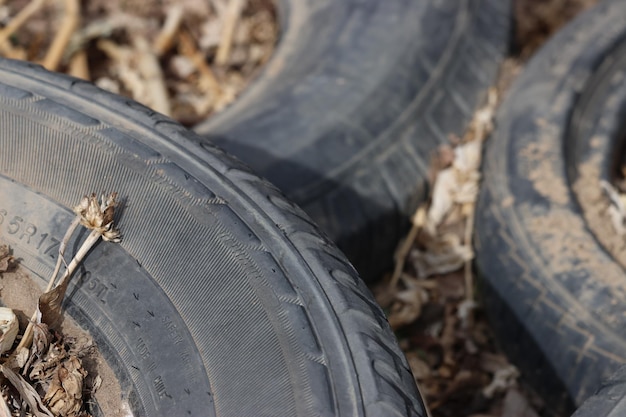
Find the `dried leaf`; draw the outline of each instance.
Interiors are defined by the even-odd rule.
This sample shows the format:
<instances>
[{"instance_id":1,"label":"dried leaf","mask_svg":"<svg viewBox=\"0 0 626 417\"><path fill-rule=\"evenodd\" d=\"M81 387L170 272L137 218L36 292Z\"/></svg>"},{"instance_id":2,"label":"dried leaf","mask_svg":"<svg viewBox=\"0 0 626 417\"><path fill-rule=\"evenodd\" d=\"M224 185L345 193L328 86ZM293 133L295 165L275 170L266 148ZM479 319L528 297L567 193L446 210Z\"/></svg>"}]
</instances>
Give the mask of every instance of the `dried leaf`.
<instances>
[{"instance_id":1,"label":"dried leaf","mask_svg":"<svg viewBox=\"0 0 626 417\"><path fill-rule=\"evenodd\" d=\"M611 206L609 207L608 212L615 230L618 235L623 236L626 234L626 228L624 223L626 219L626 205L624 199L624 195L619 193L610 183L604 180L600 180L600 185L608 197L611 202Z\"/></svg>"},{"instance_id":2,"label":"dried leaf","mask_svg":"<svg viewBox=\"0 0 626 417\"><path fill-rule=\"evenodd\" d=\"M510 388L516 384L516 381L519 376L519 372L515 366L511 365L506 366L506 367L496 370L493 376L491 383L482 389L483 395L487 398L492 398L496 393L504 391Z\"/></svg>"},{"instance_id":3,"label":"dried leaf","mask_svg":"<svg viewBox=\"0 0 626 417\"><path fill-rule=\"evenodd\" d=\"M99 376L101 375L96 375L96 376L93 381L91 389L92 394L94 393L101 387L102 383L102 378Z\"/></svg>"},{"instance_id":4,"label":"dried leaf","mask_svg":"<svg viewBox=\"0 0 626 417\"><path fill-rule=\"evenodd\" d=\"M0 354L4 353L10 350L12 347L19 330L19 324L16 316L10 308L0 307Z\"/></svg>"},{"instance_id":5,"label":"dried leaf","mask_svg":"<svg viewBox=\"0 0 626 417\"><path fill-rule=\"evenodd\" d=\"M3 394L1 393L0 393L0 417L12 417L12 413L10 411Z\"/></svg>"},{"instance_id":6,"label":"dried leaf","mask_svg":"<svg viewBox=\"0 0 626 417\"><path fill-rule=\"evenodd\" d=\"M472 318L471 313L476 309L477 305L475 301L471 299L466 299L458 305L457 310L457 314L464 328L467 328L468 324Z\"/></svg>"},{"instance_id":7,"label":"dried leaf","mask_svg":"<svg viewBox=\"0 0 626 417\"><path fill-rule=\"evenodd\" d=\"M616 206L612 205L608 207L608 212L611 222L616 233L620 236L624 236L626 233L626 228L624 225L624 216Z\"/></svg>"},{"instance_id":8,"label":"dried leaf","mask_svg":"<svg viewBox=\"0 0 626 417\"><path fill-rule=\"evenodd\" d=\"M0 371L18 391L21 397L27 404L35 417L54 417L47 407L43 404L39 395L31 385L23 378L4 365L0 365Z\"/></svg>"},{"instance_id":9,"label":"dried leaf","mask_svg":"<svg viewBox=\"0 0 626 417\"><path fill-rule=\"evenodd\" d=\"M82 406L82 398L83 382L87 373L82 367L81 361L76 356L72 356L67 360L58 368L45 395L44 400L49 406L53 413L65 417L74 417L78 415Z\"/></svg>"},{"instance_id":10,"label":"dried leaf","mask_svg":"<svg viewBox=\"0 0 626 417\"><path fill-rule=\"evenodd\" d=\"M453 193L459 186L457 177L453 168L449 168L443 170L438 174L433 187L431 202L428 212L428 219L427 224L433 234L435 229L440 224L452 208L454 203Z\"/></svg>"},{"instance_id":11,"label":"dried leaf","mask_svg":"<svg viewBox=\"0 0 626 417\"><path fill-rule=\"evenodd\" d=\"M33 326L33 343L31 347L31 354L36 355L40 357L46 353L50 344L52 340L52 335L49 330L47 324L43 323L38 323Z\"/></svg>"},{"instance_id":12,"label":"dried leaf","mask_svg":"<svg viewBox=\"0 0 626 417\"><path fill-rule=\"evenodd\" d=\"M393 304L388 319L391 327L395 329L414 322L420 315L423 303L428 300L428 294L421 288L419 286L400 291L396 295L396 300Z\"/></svg>"},{"instance_id":13,"label":"dried leaf","mask_svg":"<svg viewBox=\"0 0 626 417\"><path fill-rule=\"evenodd\" d=\"M40 380L38 381L48 380L52 377L62 362L67 359L68 355L63 343L58 342L50 346L47 353L43 358L36 360L28 377L32 380Z\"/></svg>"},{"instance_id":14,"label":"dried leaf","mask_svg":"<svg viewBox=\"0 0 626 417\"><path fill-rule=\"evenodd\" d=\"M63 318L62 311L62 305L65 293L70 280L62 280L58 286L49 291L42 294L39 299L38 308L41 315L41 322L46 324L51 328L56 328L61 322Z\"/></svg>"},{"instance_id":15,"label":"dried leaf","mask_svg":"<svg viewBox=\"0 0 626 417\"><path fill-rule=\"evenodd\" d=\"M426 246L426 250L413 249L410 254L411 260L420 278L424 278L436 274L442 274L456 271L462 267L466 261L472 260L474 255L471 247L461 244L461 238L454 234L448 233L442 235L434 236L424 241Z\"/></svg>"},{"instance_id":16,"label":"dried leaf","mask_svg":"<svg viewBox=\"0 0 626 417\"><path fill-rule=\"evenodd\" d=\"M15 364L16 362L18 368L23 368L27 362L29 358L30 354L28 348L23 347L23 348L18 349L15 355Z\"/></svg>"},{"instance_id":17,"label":"dried leaf","mask_svg":"<svg viewBox=\"0 0 626 417\"><path fill-rule=\"evenodd\" d=\"M505 356L501 354L496 354L488 352L483 352L480 356L480 368L488 373L495 374L496 371L507 368L511 365Z\"/></svg>"},{"instance_id":18,"label":"dried leaf","mask_svg":"<svg viewBox=\"0 0 626 417\"><path fill-rule=\"evenodd\" d=\"M28 361L23 365L24 370L22 373L24 376L34 362L42 358L48 350L52 340L52 336L46 324L44 323L35 323L33 326L33 341L31 346ZM38 379L34 376L39 374L31 372L29 376L32 379Z\"/></svg>"},{"instance_id":19,"label":"dried leaf","mask_svg":"<svg viewBox=\"0 0 626 417\"><path fill-rule=\"evenodd\" d=\"M521 394L519 390L513 388L508 390L504 400L503 409L501 417L538 417L537 413L531 406L526 398Z\"/></svg>"},{"instance_id":20,"label":"dried leaf","mask_svg":"<svg viewBox=\"0 0 626 417\"><path fill-rule=\"evenodd\" d=\"M455 156L451 166L460 174L468 174L477 172L480 167L482 149L482 145L480 141L471 141L457 147L454 150Z\"/></svg>"}]
</instances>

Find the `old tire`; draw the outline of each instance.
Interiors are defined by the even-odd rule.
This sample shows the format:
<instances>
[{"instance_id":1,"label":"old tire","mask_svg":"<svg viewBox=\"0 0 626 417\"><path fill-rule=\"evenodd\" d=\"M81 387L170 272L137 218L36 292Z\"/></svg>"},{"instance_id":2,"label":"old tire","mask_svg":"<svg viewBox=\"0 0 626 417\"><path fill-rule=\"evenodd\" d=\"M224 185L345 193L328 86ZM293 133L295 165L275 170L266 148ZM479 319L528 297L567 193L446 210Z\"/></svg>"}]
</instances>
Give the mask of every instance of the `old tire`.
<instances>
[{"instance_id":1,"label":"old tire","mask_svg":"<svg viewBox=\"0 0 626 417\"><path fill-rule=\"evenodd\" d=\"M132 101L102 91L88 83L48 72L34 65L4 60L0 62L0 234L38 283L50 274L59 240L72 217L70 208L84 193L117 190L125 201L118 223L124 237L120 244L100 243L87 257L67 309L68 313L92 333L102 353L116 371L125 396L136 416L336 416L426 416L409 367L380 308L348 262L335 246L320 235L308 217L273 188L219 150L192 145L193 134L176 123Z\"/></svg>"},{"instance_id":2,"label":"old tire","mask_svg":"<svg viewBox=\"0 0 626 417\"><path fill-rule=\"evenodd\" d=\"M393 250L404 233L416 205L427 197L426 181L430 155L439 144L449 143L449 134L460 134L492 82L508 45L511 17L509 0L342 0L280 0L282 33L277 51L259 78L229 109L194 128L207 139L203 144L217 144L252 166L256 172L270 180L305 210L346 254L366 281L375 278L391 263Z\"/></svg>"},{"instance_id":3,"label":"old tire","mask_svg":"<svg viewBox=\"0 0 626 417\"><path fill-rule=\"evenodd\" d=\"M501 343L533 387L541 393L554 411L570 412L598 389L602 380L609 377L626 358L626 280L624 276L624 259L614 257L620 247L605 236L610 229L610 219L599 222L596 208L604 204L600 179L611 179L622 154L626 111L626 84L623 76L626 66L626 2L609 0L582 15L554 37L531 61L510 92L496 119L497 128L488 144L484 169L484 183L478 203L476 225L477 265L484 287L485 306Z\"/></svg>"},{"instance_id":4,"label":"old tire","mask_svg":"<svg viewBox=\"0 0 626 417\"><path fill-rule=\"evenodd\" d=\"M598 392L588 399L571 417L622 417L626 415L626 366L622 366L619 370L606 381L602 385Z\"/></svg>"}]
</instances>

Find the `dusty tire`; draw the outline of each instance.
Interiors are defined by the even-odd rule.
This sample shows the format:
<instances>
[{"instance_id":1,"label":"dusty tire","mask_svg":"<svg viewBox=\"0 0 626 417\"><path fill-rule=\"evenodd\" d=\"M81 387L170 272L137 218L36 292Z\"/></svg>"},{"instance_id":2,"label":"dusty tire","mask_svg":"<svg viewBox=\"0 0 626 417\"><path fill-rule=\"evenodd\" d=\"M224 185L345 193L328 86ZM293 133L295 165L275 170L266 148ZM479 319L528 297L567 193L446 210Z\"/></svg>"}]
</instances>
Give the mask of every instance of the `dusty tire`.
<instances>
[{"instance_id":1,"label":"dusty tire","mask_svg":"<svg viewBox=\"0 0 626 417\"><path fill-rule=\"evenodd\" d=\"M626 415L626 366L622 366L619 370L606 381L602 385L601 389L594 395L590 398L576 411L572 417L622 417Z\"/></svg>"},{"instance_id":2,"label":"dusty tire","mask_svg":"<svg viewBox=\"0 0 626 417\"><path fill-rule=\"evenodd\" d=\"M356 273L335 246L323 238L305 214L241 164L214 148L192 145L193 134L176 123L136 103L102 91L89 83L50 73L30 64L1 60L0 65L0 233L35 278L49 276L55 259L55 247L72 217L70 208L84 192L117 190L125 201L118 223L124 237L120 244L101 243L87 256L81 276L77 277L67 312L91 332L122 384L124 395L137 416L296 416L426 416L406 361L379 307Z\"/></svg>"},{"instance_id":3,"label":"dusty tire","mask_svg":"<svg viewBox=\"0 0 626 417\"><path fill-rule=\"evenodd\" d=\"M426 179L430 155L439 144L449 143L449 134L460 134L494 78L508 43L511 17L509 0L322 0L280 0L283 33L275 55L259 78L229 109L195 128L211 143L215 143L252 166L256 172L267 178L303 208L347 255L366 281L377 277L390 264L395 246L405 232L409 217L418 203L427 197Z\"/></svg>"},{"instance_id":4,"label":"dusty tire","mask_svg":"<svg viewBox=\"0 0 626 417\"><path fill-rule=\"evenodd\" d=\"M484 286L485 305L500 341L532 386L546 398L548 406L557 411L570 412L598 389L602 380L609 377L626 359L626 280L624 276L624 259L614 258L615 248L598 227L596 215L590 210L604 199L599 180L611 177L616 161L615 147L624 137L626 106L626 85L623 80L626 63L626 3L619 0L601 2L597 7L582 15L554 37L531 61L510 92L497 115L497 128L488 144L484 169L484 183L478 204L476 224L477 264Z\"/></svg>"}]
</instances>

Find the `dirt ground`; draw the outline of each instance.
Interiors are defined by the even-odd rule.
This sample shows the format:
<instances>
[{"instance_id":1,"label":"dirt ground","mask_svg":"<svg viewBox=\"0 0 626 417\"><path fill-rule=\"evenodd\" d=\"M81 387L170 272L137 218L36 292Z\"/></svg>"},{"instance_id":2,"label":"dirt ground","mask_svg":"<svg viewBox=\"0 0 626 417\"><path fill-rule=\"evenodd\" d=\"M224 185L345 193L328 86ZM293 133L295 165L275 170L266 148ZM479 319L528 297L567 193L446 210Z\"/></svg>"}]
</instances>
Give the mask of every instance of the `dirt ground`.
<instances>
[{"instance_id":1,"label":"dirt ground","mask_svg":"<svg viewBox=\"0 0 626 417\"><path fill-rule=\"evenodd\" d=\"M108 417L123 417L127 415L126 409L127 405L121 402L121 388L113 371L96 348L93 348L93 342L88 334L83 330L70 318L66 316L60 330L67 340L76 340L75 346L81 346L81 361L88 374L84 383L85 392L95 392L95 394L86 396L85 401L96 401L104 415ZM8 272L3 272L0 281L0 290L2 297L3 305L12 309L17 315L22 329L26 327L29 318L37 302L41 289L31 278L25 269L18 266ZM99 382L95 383L97 376Z\"/></svg>"}]
</instances>

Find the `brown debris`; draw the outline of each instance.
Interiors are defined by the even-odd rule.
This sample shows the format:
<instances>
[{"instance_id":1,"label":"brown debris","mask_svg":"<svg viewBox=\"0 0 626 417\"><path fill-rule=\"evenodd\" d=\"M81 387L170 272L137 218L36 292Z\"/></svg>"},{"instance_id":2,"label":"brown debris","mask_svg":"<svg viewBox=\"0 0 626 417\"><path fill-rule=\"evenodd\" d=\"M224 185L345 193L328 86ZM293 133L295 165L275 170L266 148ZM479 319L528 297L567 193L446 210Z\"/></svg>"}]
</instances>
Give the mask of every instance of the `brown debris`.
<instances>
[{"instance_id":1,"label":"brown debris","mask_svg":"<svg viewBox=\"0 0 626 417\"><path fill-rule=\"evenodd\" d=\"M9 246L4 244L0 244L0 273L5 272L11 269L15 265L14 258L11 254Z\"/></svg>"},{"instance_id":2,"label":"brown debris","mask_svg":"<svg viewBox=\"0 0 626 417\"><path fill-rule=\"evenodd\" d=\"M75 356L71 356L66 360L57 369L53 377L49 388L44 398L44 402L50 407L51 412L58 416L67 417L75 417L79 416L82 404L83 381L88 373L83 369L81 361Z\"/></svg>"},{"instance_id":3,"label":"brown debris","mask_svg":"<svg viewBox=\"0 0 626 417\"><path fill-rule=\"evenodd\" d=\"M525 0L521 1L515 1L516 28L515 39L520 55L525 59L531 56L547 39L578 14L591 7L596 4L599 0Z\"/></svg>"},{"instance_id":4,"label":"brown debris","mask_svg":"<svg viewBox=\"0 0 626 417\"><path fill-rule=\"evenodd\" d=\"M245 0L230 0L223 15L222 33L215 60L216 64L221 66L226 65L231 54L231 50L236 27L240 17Z\"/></svg>"},{"instance_id":5,"label":"brown debris","mask_svg":"<svg viewBox=\"0 0 626 417\"><path fill-rule=\"evenodd\" d=\"M19 393L22 400L26 402L32 413L35 417L55 417L43 403L38 393L25 379L5 365L0 365L0 372Z\"/></svg>"},{"instance_id":6,"label":"brown debris","mask_svg":"<svg viewBox=\"0 0 626 417\"><path fill-rule=\"evenodd\" d=\"M198 2L193 0L159 2L155 0L135 1L108 0L48 2L44 0L32 0L24 6L24 2L9 2L0 6L10 18L4 28L0 28L0 55L11 58L26 59L41 63L47 68L63 72L91 81L104 88L116 93L128 96L164 114L169 115L187 125L195 124L229 105L240 93L272 54L278 35L275 0L215 0ZM179 71L183 61L190 61L193 71Z\"/></svg>"},{"instance_id":7,"label":"brown debris","mask_svg":"<svg viewBox=\"0 0 626 417\"><path fill-rule=\"evenodd\" d=\"M6 380L0 380L0 393L3 397L0 403L0 414L22 413L22 401L27 403L32 415L36 417L89 417L83 409L83 396L87 393L93 394L102 383L102 379L92 376L89 390L83 390L88 373L84 368L80 358L88 353L94 345L89 338L78 339L73 337L65 337L59 333L63 319L62 304L68 284L75 270L90 250L101 239L113 242L120 242L120 233L114 226L116 192L99 198L94 194L83 197L74 209L75 215L59 247L58 260L45 292L38 298L36 311L28 322L18 345L11 351L19 327L17 318L12 309L5 307L0 307L0 345L5 345L0 353L7 353L0 360L0 372ZM80 224L90 231L67 264L64 259L65 247ZM20 291L33 292L26 282L19 282ZM3 245L0 250L7 257L10 250ZM57 283L61 264L65 264L65 269ZM17 294L24 299L34 294ZM6 381L16 389L13 393ZM44 393L43 401L38 390Z\"/></svg>"},{"instance_id":8,"label":"brown debris","mask_svg":"<svg viewBox=\"0 0 626 417\"><path fill-rule=\"evenodd\" d=\"M509 390L518 388L519 371L502 356L498 354L488 327L474 298L471 262L473 258L472 242L474 206L477 197L480 177L479 171L483 142L493 127L492 121L498 97L496 90L492 88L486 106L477 112L465 135L449 146L440 148L431 166L432 194L429 203L418 208L413 218L413 226L408 236L399 246L394 273L391 278L374 290L378 302L386 309L391 326L402 334L407 333L402 343L411 367L433 415L439 417L451 417L477 415L503 417L493 404L501 405Z\"/></svg>"},{"instance_id":9,"label":"brown debris","mask_svg":"<svg viewBox=\"0 0 626 417\"><path fill-rule=\"evenodd\" d=\"M50 46L45 57L42 62L42 65L47 69L52 71L56 70L60 63L66 48L72 35L80 23L80 5L79 0L64 0L64 16L59 29Z\"/></svg>"}]
</instances>

